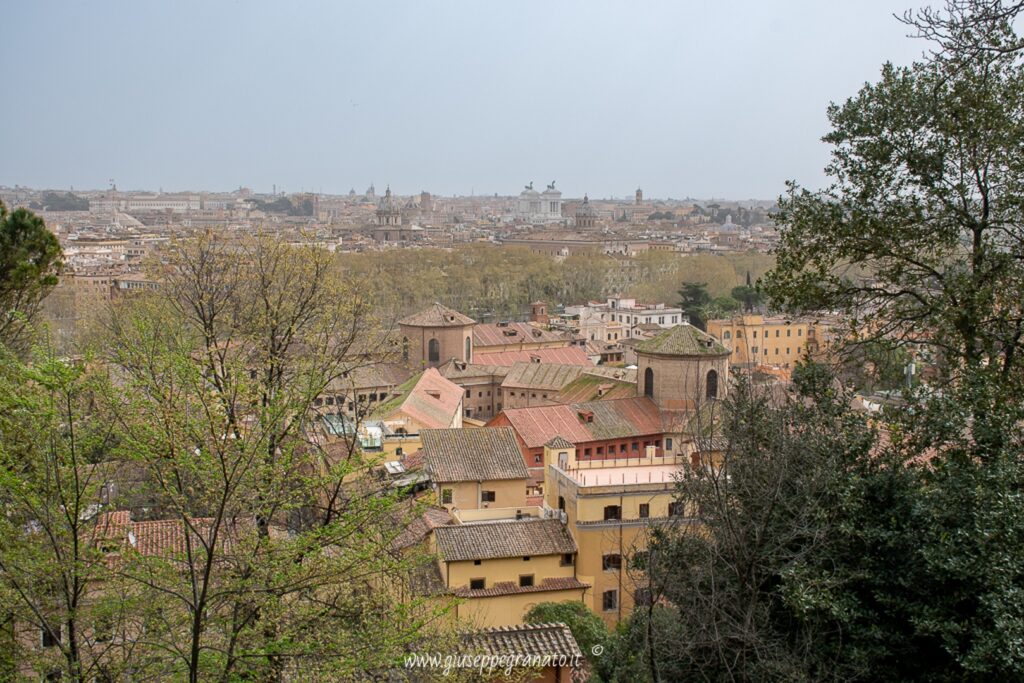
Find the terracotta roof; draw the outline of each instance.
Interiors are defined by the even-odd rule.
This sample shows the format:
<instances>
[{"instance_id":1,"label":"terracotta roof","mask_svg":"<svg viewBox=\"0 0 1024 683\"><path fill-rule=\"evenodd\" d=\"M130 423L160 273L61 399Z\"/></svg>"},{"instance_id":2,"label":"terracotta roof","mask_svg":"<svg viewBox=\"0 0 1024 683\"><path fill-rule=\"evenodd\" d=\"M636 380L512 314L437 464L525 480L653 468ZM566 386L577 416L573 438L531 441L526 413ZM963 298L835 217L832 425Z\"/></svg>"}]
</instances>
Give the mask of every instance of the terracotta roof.
<instances>
[{"instance_id":1,"label":"terracotta roof","mask_svg":"<svg viewBox=\"0 0 1024 683\"><path fill-rule=\"evenodd\" d=\"M439 554L444 561L455 561L572 553L577 551L576 543L559 519L525 519L521 520L437 527L434 532Z\"/></svg>"},{"instance_id":2,"label":"terracotta roof","mask_svg":"<svg viewBox=\"0 0 1024 683\"><path fill-rule=\"evenodd\" d=\"M436 527L450 523L452 518L446 509L438 507L428 507L423 513L411 521L392 541L392 549L400 550L416 544L424 540ZM401 523L400 519L397 523Z\"/></svg>"},{"instance_id":3,"label":"terracotta roof","mask_svg":"<svg viewBox=\"0 0 1024 683\"><path fill-rule=\"evenodd\" d=\"M643 353L677 356L727 356L730 352L710 335L689 324L683 324L666 330L636 345L636 352Z\"/></svg>"},{"instance_id":4,"label":"terracotta roof","mask_svg":"<svg viewBox=\"0 0 1024 683\"><path fill-rule=\"evenodd\" d=\"M484 429L429 429L420 433L428 470L433 481L440 483L449 482L482 481L516 479L527 479L528 473L513 429L506 427Z\"/></svg>"},{"instance_id":5,"label":"terracotta roof","mask_svg":"<svg viewBox=\"0 0 1024 683\"><path fill-rule=\"evenodd\" d=\"M510 369L501 385L504 388L524 388L557 391L577 378L585 370L585 366L548 363L522 362L516 362Z\"/></svg>"},{"instance_id":6,"label":"terracotta roof","mask_svg":"<svg viewBox=\"0 0 1024 683\"><path fill-rule=\"evenodd\" d=\"M574 444L587 442L663 433L661 415L656 405L647 396L613 400L508 409L502 412L528 448L540 448L553 437L560 436ZM585 419L588 414L592 415L592 421Z\"/></svg>"},{"instance_id":7,"label":"terracotta roof","mask_svg":"<svg viewBox=\"0 0 1024 683\"><path fill-rule=\"evenodd\" d=\"M398 324L415 327L462 327L476 324L474 320L463 314L438 303L434 303L426 309L402 319Z\"/></svg>"},{"instance_id":8,"label":"terracotta roof","mask_svg":"<svg viewBox=\"0 0 1024 683\"><path fill-rule=\"evenodd\" d=\"M633 381L613 379L586 373L561 388L554 400L560 403L569 403L605 400L633 397L637 395L637 387L635 379L635 371L632 371Z\"/></svg>"},{"instance_id":9,"label":"terracotta roof","mask_svg":"<svg viewBox=\"0 0 1024 683\"><path fill-rule=\"evenodd\" d=\"M483 377L504 377L509 371L509 366L495 365L483 363L468 363L452 358L436 368L446 378L454 381L460 379Z\"/></svg>"},{"instance_id":10,"label":"terracotta roof","mask_svg":"<svg viewBox=\"0 0 1024 683\"><path fill-rule=\"evenodd\" d=\"M556 449L573 448L573 444L560 436L555 436L545 444L545 446L552 449Z\"/></svg>"},{"instance_id":11,"label":"terracotta roof","mask_svg":"<svg viewBox=\"0 0 1024 683\"><path fill-rule=\"evenodd\" d=\"M525 322L511 322L507 323L483 323L476 325L473 331L473 346L483 352L490 346L504 346L509 344L568 341L567 337L560 333L551 331Z\"/></svg>"},{"instance_id":12,"label":"terracotta roof","mask_svg":"<svg viewBox=\"0 0 1024 683\"><path fill-rule=\"evenodd\" d=\"M386 418L399 412L416 421L424 428L449 428L460 408L463 390L457 385L441 376L435 368L427 368L403 397L398 398L398 405L385 413L382 417Z\"/></svg>"},{"instance_id":13,"label":"terracotta roof","mask_svg":"<svg viewBox=\"0 0 1024 683\"><path fill-rule=\"evenodd\" d=\"M473 598L496 597L515 594L558 591L590 588L590 584L584 583L573 577L555 577L543 579L539 584L531 586L520 586L512 582L498 582L488 588L474 590L467 587L462 587L451 589L454 595L465 598Z\"/></svg>"},{"instance_id":14,"label":"terracotta roof","mask_svg":"<svg viewBox=\"0 0 1024 683\"><path fill-rule=\"evenodd\" d=\"M503 366L510 366L519 361L531 362L554 363L595 367L582 347L574 346L567 347L532 349L524 350L488 352L484 349L475 352L475 360L480 363Z\"/></svg>"},{"instance_id":15,"label":"terracotta roof","mask_svg":"<svg viewBox=\"0 0 1024 683\"><path fill-rule=\"evenodd\" d=\"M375 363L369 365L357 367L339 377L334 378L328 385L328 390L339 391L345 391L353 388L358 389L365 389L396 386L400 385L410 378L411 372L404 366L394 363Z\"/></svg>"},{"instance_id":16,"label":"terracotta roof","mask_svg":"<svg viewBox=\"0 0 1024 683\"><path fill-rule=\"evenodd\" d=\"M576 641L568 627L560 622L548 624L525 624L492 628L468 634L465 639L470 648L483 654L495 656L514 655L565 657L583 657Z\"/></svg>"}]
</instances>

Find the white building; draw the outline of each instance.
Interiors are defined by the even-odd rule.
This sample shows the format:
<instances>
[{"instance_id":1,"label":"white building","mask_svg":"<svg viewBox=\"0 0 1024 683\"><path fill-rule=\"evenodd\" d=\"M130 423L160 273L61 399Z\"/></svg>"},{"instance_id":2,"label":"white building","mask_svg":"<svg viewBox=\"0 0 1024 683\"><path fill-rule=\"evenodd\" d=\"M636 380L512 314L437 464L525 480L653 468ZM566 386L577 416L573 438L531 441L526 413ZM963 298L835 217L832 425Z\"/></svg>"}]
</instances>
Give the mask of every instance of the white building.
<instances>
[{"instance_id":1,"label":"white building","mask_svg":"<svg viewBox=\"0 0 1024 683\"><path fill-rule=\"evenodd\" d=\"M665 329L683 324L685 320L682 310L677 307L669 307L662 303L645 304L636 302L634 298L610 297L604 302L590 302L586 304L566 307L565 312L566 316L579 316L579 325L585 338L607 340L611 333L612 341L644 336L641 326L652 325Z\"/></svg>"},{"instance_id":2,"label":"white building","mask_svg":"<svg viewBox=\"0 0 1024 683\"><path fill-rule=\"evenodd\" d=\"M564 219L562 215L562 193L556 189L553 180L542 193L533 189L533 182L531 181L520 194L514 210L514 219L534 223L545 223L562 222Z\"/></svg>"}]
</instances>

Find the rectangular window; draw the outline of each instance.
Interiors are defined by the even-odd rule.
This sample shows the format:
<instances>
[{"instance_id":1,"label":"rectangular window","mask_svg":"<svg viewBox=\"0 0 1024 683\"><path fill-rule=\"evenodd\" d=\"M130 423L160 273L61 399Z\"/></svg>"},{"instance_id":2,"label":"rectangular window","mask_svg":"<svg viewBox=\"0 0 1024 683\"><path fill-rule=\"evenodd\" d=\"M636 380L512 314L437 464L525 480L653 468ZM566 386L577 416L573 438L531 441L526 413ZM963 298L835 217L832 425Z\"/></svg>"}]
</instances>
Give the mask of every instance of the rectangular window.
<instances>
[{"instance_id":1,"label":"rectangular window","mask_svg":"<svg viewBox=\"0 0 1024 683\"><path fill-rule=\"evenodd\" d=\"M605 571L616 571L621 569L621 556L617 554L610 554L602 556L602 569Z\"/></svg>"},{"instance_id":2,"label":"rectangular window","mask_svg":"<svg viewBox=\"0 0 1024 683\"><path fill-rule=\"evenodd\" d=\"M617 609L618 605L618 590L608 590L603 593L602 598L602 609L605 611L613 611Z\"/></svg>"},{"instance_id":3,"label":"rectangular window","mask_svg":"<svg viewBox=\"0 0 1024 683\"><path fill-rule=\"evenodd\" d=\"M584 451L584 456L588 456L587 457L591 456L592 452L592 449L590 448L585 448Z\"/></svg>"},{"instance_id":4,"label":"rectangular window","mask_svg":"<svg viewBox=\"0 0 1024 683\"><path fill-rule=\"evenodd\" d=\"M621 520L621 507L614 505L609 506L604 506L604 520Z\"/></svg>"},{"instance_id":5,"label":"rectangular window","mask_svg":"<svg viewBox=\"0 0 1024 683\"><path fill-rule=\"evenodd\" d=\"M59 632L55 634L46 629L41 629L41 644L43 648L48 648L57 646L60 642L60 636Z\"/></svg>"},{"instance_id":6,"label":"rectangular window","mask_svg":"<svg viewBox=\"0 0 1024 683\"><path fill-rule=\"evenodd\" d=\"M671 451L673 447L673 442L672 438L666 438L665 441L665 450L667 451Z\"/></svg>"},{"instance_id":7,"label":"rectangular window","mask_svg":"<svg viewBox=\"0 0 1024 683\"><path fill-rule=\"evenodd\" d=\"M668 512L669 516L682 516L684 513L684 503L680 501L676 501L669 504Z\"/></svg>"},{"instance_id":8,"label":"rectangular window","mask_svg":"<svg viewBox=\"0 0 1024 683\"><path fill-rule=\"evenodd\" d=\"M649 518L649 503L641 503L639 506L639 518Z\"/></svg>"},{"instance_id":9,"label":"rectangular window","mask_svg":"<svg viewBox=\"0 0 1024 683\"><path fill-rule=\"evenodd\" d=\"M476 578L470 580L470 589L475 590L484 590L485 588L486 582L484 578Z\"/></svg>"},{"instance_id":10,"label":"rectangular window","mask_svg":"<svg viewBox=\"0 0 1024 683\"><path fill-rule=\"evenodd\" d=\"M604 448L603 446L601 447L597 447L596 452L597 455L603 455L604 453Z\"/></svg>"},{"instance_id":11,"label":"rectangular window","mask_svg":"<svg viewBox=\"0 0 1024 683\"><path fill-rule=\"evenodd\" d=\"M623 443L624 444L620 444L619 451L621 453L626 453L627 451L627 444Z\"/></svg>"},{"instance_id":12,"label":"rectangular window","mask_svg":"<svg viewBox=\"0 0 1024 683\"><path fill-rule=\"evenodd\" d=\"M474 566L480 566L482 563L483 562L479 559L475 559L477 560L474 560Z\"/></svg>"},{"instance_id":13,"label":"rectangular window","mask_svg":"<svg viewBox=\"0 0 1024 683\"><path fill-rule=\"evenodd\" d=\"M775 336L776 338L780 337L780 330L776 329L775 332Z\"/></svg>"},{"instance_id":14,"label":"rectangular window","mask_svg":"<svg viewBox=\"0 0 1024 683\"><path fill-rule=\"evenodd\" d=\"M540 465L538 464L542 464L542 460L543 456L539 454L535 454L534 457L534 463Z\"/></svg>"},{"instance_id":15,"label":"rectangular window","mask_svg":"<svg viewBox=\"0 0 1024 683\"><path fill-rule=\"evenodd\" d=\"M495 502L496 498L494 491L481 491L481 502Z\"/></svg>"},{"instance_id":16,"label":"rectangular window","mask_svg":"<svg viewBox=\"0 0 1024 683\"><path fill-rule=\"evenodd\" d=\"M634 441L631 445L631 448L633 452L638 452L639 450L639 442Z\"/></svg>"},{"instance_id":17,"label":"rectangular window","mask_svg":"<svg viewBox=\"0 0 1024 683\"><path fill-rule=\"evenodd\" d=\"M441 498L442 504L452 504L453 496L453 489L448 488L442 489Z\"/></svg>"},{"instance_id":18,"label":"rectangular window","mask_svg":"<svg viewBox=\"0 0 1024 683\"><path fill-rule=\"evenodd\" d=\"M572 566L574 563L574 558L572 553L567 553L562 556L561 562L561 566Z\"/></svg>"},{"instance_id":19,"label":"rectangular window","mask_svg":"<svg viewBox=\"0 0 1024 683\"><path fill-rule=\"evenodd\" d=\"M519 587L530 587L534 586L534 575L519 575Z\"/></svg>"}]
</instances>

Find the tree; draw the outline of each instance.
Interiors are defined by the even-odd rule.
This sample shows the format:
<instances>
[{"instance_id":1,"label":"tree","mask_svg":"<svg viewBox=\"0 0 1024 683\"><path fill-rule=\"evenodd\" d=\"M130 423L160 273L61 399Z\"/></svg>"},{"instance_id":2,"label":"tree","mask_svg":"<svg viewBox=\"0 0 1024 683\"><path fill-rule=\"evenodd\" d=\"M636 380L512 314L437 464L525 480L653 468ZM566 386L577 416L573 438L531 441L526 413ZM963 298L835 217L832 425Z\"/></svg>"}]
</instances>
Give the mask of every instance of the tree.
<instances>
[{"instance_id":1,"label":"tree","mask_svg":"<svg viewBox=\"0 0 1024 683\"><path fill-rule=\"evenodd\" d=\"M103 375L57 359L47 349L39 349L31 366L24 365L3 351L0 357L0 501L6 513L0 518L0 611L12 624L15 667L14 677L33 671L39 676L58 675L73 682L118 678L125 670L129 642L115 635L131 631L137 605L109 569L107 543L112 531L100 515L101 487L106 483L97 464L116 448L116 437L109 417L97 413L97 398L105 392ZM50 647L38 648L41 641Z\"/></svg>"},{"instance_id":2,"label":"tree","mask_svg":"<svg viewBox=\"0 0 1024 683\"><path fill-rule=\"evenodd\" d=\"M684 316L687 316L691 324L702 330L706 330L706 315L704 309L711 301L711 297L707 290L707 285L703 282L692 282L688 281L683 283L682 287L679 291L680 301L679 305L683 312Z\"/></svg>"},{"instance_id":3,"label":"tree","mask_svg":"<svg viewBox=\"0 0 1024 683\"><path fill-rule=\"evenodd\" d=\"M600 652L607 647L610 634L602 618L580 602L565 602L561 603L541 602L531 608L524 617L524 622L528 624L563 623L569 628L581 650L593 667L600 663Z\"/></svg>"},{"instance_id":4,"label":"tree","mask_svg":"<svg viewBox=\"0 0 1024 683\"><path fill-rule=\"evenodd\" d=\"M161 290L137 296L116 307L110 320L107 359L119 376L118 390L108 397L130 458L147 472L158 495L159 514L181 528L181 547L170 554L139 555L122 569L123 576L151 596L146 632L150 650L167 653L163 663L174 677L188 680L283 679L298 668L320 680L349 680L362 672L391 667L402 651L424 637L441 611L416 598L398 602L396 594L420 559L392 552L391 543L404 524L397 496L366 476L366 464L351 444L330 448L314 403L330 383L386 354L389 344L373 321L359 285L343 276L329 252L256 237L233 244L209 234L180 244L169 254Z\"/></svg>"},{"instance_id":5,"label":"tree","mask_svg":"<svg viewBox=\"0 0 1024 683\"><path fill-rule=\"evenodd\" d=\"M763 300L762 294L755 288L748 284L735 287L731 290L730 294L731 298L739 302L742 306L744 311L753 312L760 306Z\"/></svg>"},{"instance_id":6,"label":"tree","mask_svg":"<svg viewBox=\"0 0 1024 683\"><path fill-rule=\"evenodd\" d=\"M62 253L57 237L46 228L43 220L28 210L19 208L10 213L0 201L0 343L21 351L27 350L33 321L45 296L56 284L62 265Z\"/></svg>"}]
</instances>

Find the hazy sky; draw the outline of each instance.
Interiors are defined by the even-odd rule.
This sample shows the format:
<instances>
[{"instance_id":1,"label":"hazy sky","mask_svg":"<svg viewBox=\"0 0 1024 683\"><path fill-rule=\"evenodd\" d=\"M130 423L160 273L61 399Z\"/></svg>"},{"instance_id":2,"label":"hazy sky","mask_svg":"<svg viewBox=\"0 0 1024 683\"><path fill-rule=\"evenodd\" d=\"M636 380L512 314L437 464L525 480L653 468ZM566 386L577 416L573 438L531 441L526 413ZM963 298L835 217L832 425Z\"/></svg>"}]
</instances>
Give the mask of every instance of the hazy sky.
<instances>
[{"instance_id":1,"label":"hazy sky","mask_svg":"<svg viewBox=\"0 0 1024 683\"><path fill-rule=\"evenodd\" d=\"M828 148L818 139L827 131L826 106L854 94L864 81L876 79L882 62L910 63L925 49L892 16L916 0L766 0L580 2L504 0L321 3L296 1L54 2L15 0L0 7L0 184L63 188L104 188L112 177L120 189L229 190L242 185L258 190L362 192L371 181L405 195L422 189L441 194L514 194L531 179L539 186L554 179L567 196L625 196L640 185L650 197L775 198L788 177L814 187L822 182Z\"/></svg>"}]
</instances>

